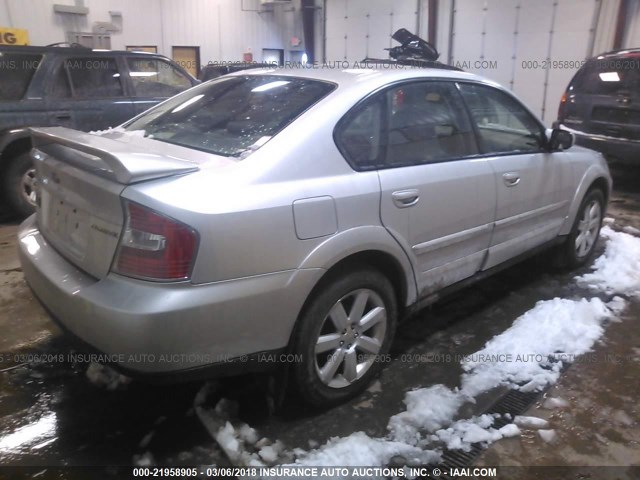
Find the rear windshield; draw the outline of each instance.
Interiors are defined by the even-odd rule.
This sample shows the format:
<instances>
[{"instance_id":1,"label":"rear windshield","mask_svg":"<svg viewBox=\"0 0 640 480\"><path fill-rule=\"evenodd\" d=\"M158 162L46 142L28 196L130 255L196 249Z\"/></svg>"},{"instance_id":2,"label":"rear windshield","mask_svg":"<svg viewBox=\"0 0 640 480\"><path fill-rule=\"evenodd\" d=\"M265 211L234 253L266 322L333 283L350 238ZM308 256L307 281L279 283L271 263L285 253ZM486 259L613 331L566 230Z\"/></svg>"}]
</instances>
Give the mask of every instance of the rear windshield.
<instances>
[{"instance_id":1,"label":"rear windshield","mask_svg":"<svg viewBox=\"0 0 640 480\"><path fill-rule=\"evenodd\" d=\"M576 75L572 83L572 89L575 93L604 95L608 95L636 91L640 86L640 58L634 56L625 58L611 58L595 59L588 62Z\"/></svg>"},{"instance_id":2,"label":"rear windshield","mask_svg":"<svg viewBox=\"0 0 640 480\"><path fill-rule=\"evenodd\" d=\"M38 67L42 59L42 55L0 52L0 101L15 101L23 98L27 90L32 78Z\"/></svg>"},{"instance_id":3,"label":"rear windshield","mask_svg":"<svg viewBox=\"0 0 640 480\"><path fill-rule=\"evenodd\" d=\"M333 90L335 85L321 81L281 76L253 75L247 76L227 77L193 88L165 102L125 127L128 131L143 130L145 136L157 140L225 156L241 157L257 149L283 129L297 117Z\"/></svg>"}]
</instances>

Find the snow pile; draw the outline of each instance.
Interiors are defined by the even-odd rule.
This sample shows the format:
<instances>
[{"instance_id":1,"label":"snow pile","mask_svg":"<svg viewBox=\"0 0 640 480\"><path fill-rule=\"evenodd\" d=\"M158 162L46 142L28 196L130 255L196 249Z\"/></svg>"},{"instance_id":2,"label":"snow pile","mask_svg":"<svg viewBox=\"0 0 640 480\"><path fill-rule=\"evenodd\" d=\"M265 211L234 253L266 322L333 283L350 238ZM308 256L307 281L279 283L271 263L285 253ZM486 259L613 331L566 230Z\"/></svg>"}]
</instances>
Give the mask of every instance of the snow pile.
<instances>
[{"instance_id":1,"label":"snow pile","mask_svg":"<svg viewBox=\"0 0 640 480\"><path fill-rule=\"evenodd\" d=\"M603 322L613 316L612 311L599 298L574 300L556 298L552 300L538 302L535 307L517 319L509 329L489 341L482 350L469 356L463 364L463 369L467 372L462 379L462 392L469 396L474 397L497 386L504 385L524 391L534 391L556 382L563 364L558 358L571 362L575 356L588 352L603 333Z\"/></svg>"},{"instance_id":2,"label":"snow pile","mask_svg":"<svg viewBox=\"0 0 640 480\"><path fill-rule=\"evenodd\" d=\"M622 230L626 233L637 236L640 236L640 229L636 228L632 226L624 226Z\"/></svg>"},{"instance_id":3,"label":"snow pile","mask_svg":"<svg viewBox=\"0 0 640 480\"><path fill-rule=\"evenodd\" d=\"M640 238L621 232L617 232L606 226L601 230L601 235L607 239L605 251L593 264L594 271L576 278L578 283L608 294L614 294L634 296L640 296Z\"/></svg>"},{"instance_id":4,"label":"snow pile","mask_svg":"<svg viewBox=\"0 0 640 480\"><path fill-rule=\"evenodd\" d=\"M542 429L548 427L548 421L544 419L538 417L528 416L515 416L513 422L516 426L529 429Z\"/></svg>"},{"instance_id":5,"label":"snow pile","mask_svg":"<svg viewBox=\"0 0 640 480\"><path fill-rule=\"evenodd\" d=\"M538 433L540 437L544 442L549 443L553 443L557 437L555 430L538 430Z\"/></svg>"},{"instance_id":6,"label":"snow pile","mask_svg":"<svg viewBox=\"0 0 640 480\"><path fill-rule=\"evenodd\" d=\"M86 376L91 383L97 387L104 388L109 391L115 391L127 385L131 382L131 378L121 374L112 368L108 366L100 364L101 363L92 362L89 366L86 372Z\"/></svg>"},{"instance_id":7,"label":"snow pile","mask_svg":"<svg viewBox=\"0 0 640 480\"><path fill-rule=\"evenodd\" d=\"M551 410L552 409L561 409L569 407L569 402L564 399L557 397L550 397L545 400L543 404L543 408Z\"/></svg>"},{"instance_id":8,"label":"snow pile","mask_svg":"<svg viewBox=\"0 0 640 480\"><path fill-rule=\"evenodd\" d=\"M245 423L231 421L231 417L237 417L238 407L237 403L224 398L218 400L214 408L205 407L207 399L216 392L218 385L213 382L209 382L199 391L194 400L194 408L198 417L213 439L215 439L231 462L235 465L250 466L258 466L272 465L293 459L290 453L285 451L284 445L280 441L273 442L266 438L261 438L256 430Z\"/></svg>"},{"instance_id":9,"label":"snow pile","mask_svg":"<svg viewBox=\"0 0 640 480\"><path fill-rule=\"evenodd\" d=\"M451 390L443 385L436 385L431 387L410 391L405 395L404 402L407 407L405 411L391 417L388 426L392 439L412 445L416 445L421 439L420 431L432 432L450 423L454 416L467 399L460 392Z\"/></svg>"},{"instance_id":10,"label":"snow pile","mask_svg":"<svg viewBox=\"0 0 640 480\"><path fill-rule=\"evenodd\" d=\"M556 431L547 429L548 421L535 417L517 416L512 423L498 429L493 427L496 415L486 415L454 421L462 406L479 395L501 385L525 391L535 391L555 383L565 362L573 362L576 357L589 351L604 332L604 322L614 320L626 305L625 300L617 296L607 304L598 298L574 300L557 298L537 303L534 308L517 318L509 329L491 339L481 350L464 358L462 366L464 370L460 387L453 390L441 384L408 392L404 400L406 410L390 418L388 426L389 434L384 438L371 438L363 432L357 432L343 438L332 438L324 445L308 452L297 448L293 453L298 457L294 464L324 466L379 466L387 464L395 457L404 457L406 464L431 464L440 460L441 452L433 443L442 443L450 449L468 450L473 443L488 444L500 439L520 435L520 428L537 429L540 438L549 443L556 441ZM605 227L601 233L607 240L605 252L594 264L594 272L577 278L578 283L584 283L595 289L609 294L640 295L640 239ZM269 442L250 445L256 436L242 426L238 428L228 422L218 427L215 437L233 460L248 465L264 462L274 464L288 455ZM564 408L568 404L565 400L548 398L544 408ZM431 445L435 450L425 449Z\"/></svg>"},{"instance_id":11,"label":"snow pile","mask_svg":"<svg viewBox=\"0 0 640 480\"><path fill-rule=\"evenodd\" d=\"M496 418L500 416L499 414L492 415L486 414L468 419L460 420L452 424L447 428L436 431L431 440L438 440L446 444L447 448L452 449L459 449L469 453L472 444L477 443L481 443L487 445L503 438L512 437L520 435L520 430L516 425L512 424L506 425L499 429L492 428L492 426Z\"/></svg>"},{"instance_id":12,"label":"snow pile","mask_svg":"<svg viewBox=\"0 0 640 480\"><path fill-rule=\"evenodd\" d=\"M381 438L371 438L363 432L356 432L344 438L334 437L319 449L311 451L296 461L295 465L324 466L377 466L386 465L393 456L401 456L405 458L408 464L428 464L440 460L440 454L432 451L424 451L417 447L412 446L402 442L397 442Z\"/></svg>"}]
</instances>

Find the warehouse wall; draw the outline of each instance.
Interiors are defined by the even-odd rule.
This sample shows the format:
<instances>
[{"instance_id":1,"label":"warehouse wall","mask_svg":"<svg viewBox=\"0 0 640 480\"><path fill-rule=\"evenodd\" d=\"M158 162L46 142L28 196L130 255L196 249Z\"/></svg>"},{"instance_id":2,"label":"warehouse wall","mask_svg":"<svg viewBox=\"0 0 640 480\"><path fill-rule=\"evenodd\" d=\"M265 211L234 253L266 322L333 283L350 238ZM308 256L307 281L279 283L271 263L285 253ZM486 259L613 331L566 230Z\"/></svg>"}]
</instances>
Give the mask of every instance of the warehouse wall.
<instances>
[{"instance_id":1,"label":"warehouse wall","mask_svg":"<svg viewBox=\"0 0 640 480\"><path fill-rule=\"evenodd\" d=\"M561 95L582 60L600 52L611 49L619 0L455 0L439 0L436 46L441 54L440 59L495 80L510 88L549 124L554 120ZM390 34L402 26L418 32L423 38L427 38L427 0L327 0L326 59L357 61L366 56L386 56L383 48L391 46Z\"/></svg>"},{"instance_id":2,"label":"warehouse wall","mask_svg":"<svg viewBox=\"0 0 640 480\"><path fill-rule=\"evenodd\" d=\"M89 8L89 14L85 16L56 14L53 10L53 4L72 5L76 3L72 0L0 0L0 26L27 29L29 33L30 43L34 45L45 45L66 40L65 31L76 31L91 32L94 22L107 22L112 21L108 11L118 11L123 13L124 32L112 35L112 48L122 48L126 45L158 45L161 40L159 0L85 0L84 5Z\"/></svg>"},{"instance_id":3,"label":"warehouse wall","mask_svg":"<svg viewBox=\"0 0 640 480\"><path fill-rule=\"evenodd\" d=\"M210 60L241 60L244 53L249 49L253 51L255 60L261 60L262 48L284 48L292 35L302 36L301 24L297 25L295 16L280 5L261 8L259 0L84 0L84 5L90 9L87 16L55 14L53 10L53 4L75 5L74 0L0 0L0 26L28 29L31 45L42 45L65 41L65 31L78 31L91 32L95 22L107 22L111 20L109 10L122 12L123 32L111 34L112 49L123 49L128 45L150 45L158 47L158 52L171 57L172 46L201 46L201 62L206 64Z\"/></svg>"}]
</instances>

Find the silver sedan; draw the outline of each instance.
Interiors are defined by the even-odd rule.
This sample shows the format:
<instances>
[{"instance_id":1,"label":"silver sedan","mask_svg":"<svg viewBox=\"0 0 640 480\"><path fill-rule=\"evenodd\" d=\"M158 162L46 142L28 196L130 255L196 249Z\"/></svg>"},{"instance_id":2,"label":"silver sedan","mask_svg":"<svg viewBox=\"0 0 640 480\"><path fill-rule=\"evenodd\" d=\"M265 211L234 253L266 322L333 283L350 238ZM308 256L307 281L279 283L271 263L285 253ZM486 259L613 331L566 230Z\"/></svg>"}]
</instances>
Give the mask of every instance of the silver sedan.
<instances>
[{"instance_id":1,"label":"silver sedan","mask_svg":"<svg viewBox=\"0 0 640 480\"><path fill-rule=\"evenodd\" d=\"M226 76L184 92L112 131L88 134L62 128L33 129L38 210L20 228L20 256L27 282L57 322L131 375L207 376L285 367L303 399L315 405L333 405L361 392L386 361L398 320L444 294L542 249L551 248L557 261L571 268L585 263L594 251L611 187L610 175L601 154L573 145L571 133L547 129L518 99L495 83L467 73L444 69L258 70Z\"/></svg>"}]
</instances>

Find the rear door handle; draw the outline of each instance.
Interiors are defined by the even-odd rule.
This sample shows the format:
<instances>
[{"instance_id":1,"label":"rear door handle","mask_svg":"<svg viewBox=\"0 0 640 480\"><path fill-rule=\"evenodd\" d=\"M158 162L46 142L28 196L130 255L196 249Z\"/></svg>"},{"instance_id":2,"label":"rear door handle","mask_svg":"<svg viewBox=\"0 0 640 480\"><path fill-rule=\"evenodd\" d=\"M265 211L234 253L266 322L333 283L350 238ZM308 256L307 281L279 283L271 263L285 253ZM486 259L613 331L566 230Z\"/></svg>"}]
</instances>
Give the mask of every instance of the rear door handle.
<instances>
[{"instance_id":1,"label":"rear door handle","mask_svg":"<svg viewBox=\"0 0 640 480\"><path fill-rule=\"evenodd\" d=\"M416 189L412 189L410 190L406 190L393 192L392 195L393 200L396 206L400 208L404 208L412 206L417 204L419 200L419 191Z\"/></svg>"},{"instance_id":2,"label":"rear door handle","mask_svg":"<svg viewBox=\"0 0 640 480\"><path fill-rule=\"evenodd\" d=\"M503 180L506 186L509 187L513 187L519 184L521 179L518 173L514 172L509 172L511 173L505 173L503 176Z\"/></svg>"},{"instance_id":3,"label":"rear door handle","mask_svg":"<svg viewBox=\"0 0 640 480\"><path fill-rule=\"evenodd\" d=\"M69 112L62 112L55 114L55 118L59 120L67 120L71 119L71 113Z\"/></svg>"}]
</instances>

